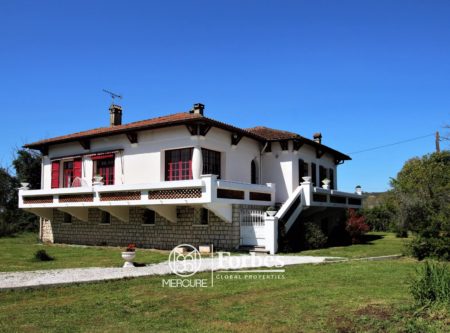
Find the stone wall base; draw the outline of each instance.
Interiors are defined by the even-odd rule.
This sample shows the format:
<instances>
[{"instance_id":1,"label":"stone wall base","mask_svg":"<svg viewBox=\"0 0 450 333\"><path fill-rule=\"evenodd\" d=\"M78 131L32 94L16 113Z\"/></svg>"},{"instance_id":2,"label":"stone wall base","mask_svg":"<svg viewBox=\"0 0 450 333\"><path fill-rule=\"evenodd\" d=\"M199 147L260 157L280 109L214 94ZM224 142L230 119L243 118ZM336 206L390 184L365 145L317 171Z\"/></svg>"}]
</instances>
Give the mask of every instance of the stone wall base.
<instances>
[{"instance_id":1,"label":"stone wall base","mask_svg":"<svg viewBox=\"0 0 450 333\"><path fill-rule=\"evenodd\" d=\"M155 213L155 223L151 225L143 225L146 208L134 207L129 207L129 222L124 222L112 216L109 224L101 224L101 210L95 208L89 209L88 222L81 221L72 216L72 223L64 223L64 213L54 208L53 220L43 220L41 228L42 242L90 245L126 246L131 243L135 243L139 247L144 248L171 249L176 246L185 243L195 246L212 244L215 250L233 250L240 246L240 211L243 207L247 208L251 206L233 205L233 218L231 223L225 222L209 211L209 220L207 225L199 225L193 222L198 211L192 206L177 206L177 223L172 223Z\"/></svg>"}]
</instances>

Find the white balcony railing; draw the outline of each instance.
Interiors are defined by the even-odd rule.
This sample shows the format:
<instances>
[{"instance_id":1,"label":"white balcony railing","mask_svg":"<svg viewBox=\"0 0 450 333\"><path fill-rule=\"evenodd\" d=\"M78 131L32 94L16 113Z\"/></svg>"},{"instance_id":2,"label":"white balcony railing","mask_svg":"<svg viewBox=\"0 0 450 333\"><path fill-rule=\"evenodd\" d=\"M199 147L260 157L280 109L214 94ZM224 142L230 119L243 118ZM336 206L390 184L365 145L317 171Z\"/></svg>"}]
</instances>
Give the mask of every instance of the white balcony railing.
<instances>
[{"instance_id":1,"label":"white balcony railing","mask_svg":"<svg viewBox=\"0 0 450 333\"><path fill-rule=\"evenodd\" d=\"M202 175L201 179L139 184L133 184L67 188L32 190L19 189L19 208L26 208L91 207L116 206L140 206L163 205L202 204L220 203L229 204L274 205L275 189L274 184L263 185L243 183L217 179L216 175Z\"/></svg>"}]
</instances>

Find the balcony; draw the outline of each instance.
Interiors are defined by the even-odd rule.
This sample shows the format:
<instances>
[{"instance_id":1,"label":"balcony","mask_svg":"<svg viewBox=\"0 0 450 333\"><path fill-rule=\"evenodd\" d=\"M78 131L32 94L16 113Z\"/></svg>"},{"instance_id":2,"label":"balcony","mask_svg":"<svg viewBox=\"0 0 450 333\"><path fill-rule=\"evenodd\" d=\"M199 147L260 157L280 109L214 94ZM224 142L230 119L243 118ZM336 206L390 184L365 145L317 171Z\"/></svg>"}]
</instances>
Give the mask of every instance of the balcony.
<instances>
[{"instance_id":1,"label":"balcony","mask_svg":"<svg viewBox=\"0 0 450 333\"><path fill-rule=\"evenodd\" d=\"M270 206L274 204L275 194L275 188L274 184L263 185L243 183L217 179L216 175L202 175L200 179L152 183L83 187L34 190L19 189L19 207L47 219L52 219L54 208L87 222L89 208L98 208L107 212L123 221L128 221L129 207L134 206L144 207L153 210L170 221L176 222L176 205L199 205L211 210L218 216L231 223L232 213L232 204L240 204Z\"/></svg>"}]
</instances>

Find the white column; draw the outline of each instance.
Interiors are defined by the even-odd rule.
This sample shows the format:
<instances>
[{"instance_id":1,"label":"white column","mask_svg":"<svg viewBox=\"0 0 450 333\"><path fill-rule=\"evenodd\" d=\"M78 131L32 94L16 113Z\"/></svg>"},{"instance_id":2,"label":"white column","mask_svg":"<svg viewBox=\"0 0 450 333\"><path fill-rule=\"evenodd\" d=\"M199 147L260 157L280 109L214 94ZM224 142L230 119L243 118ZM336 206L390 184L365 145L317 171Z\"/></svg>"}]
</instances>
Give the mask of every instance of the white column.
<instances>
[{"instance_id":1,"label":"white column","mask_svg":"<svg viewBox=\"0 0 450 333\"><path fill-rule=\"evenodd\" d=\"M192 171L193 179L200 179L201 173L202 175L203 164L201 148L198 144L196 144L193 149L192 164Z\"/></svg>"},{"instance_id":2,"label":"white column","mask_svg":"<svg viewBox=\"0 0 450 333\"><path fill-rule=\"evenodd\" d=\"M274 216L267 216L266 214L265 219L266 243L266 250L272 255L273 255L277 252L278 248L278 217Z\"/></svg>"}]
</instances>

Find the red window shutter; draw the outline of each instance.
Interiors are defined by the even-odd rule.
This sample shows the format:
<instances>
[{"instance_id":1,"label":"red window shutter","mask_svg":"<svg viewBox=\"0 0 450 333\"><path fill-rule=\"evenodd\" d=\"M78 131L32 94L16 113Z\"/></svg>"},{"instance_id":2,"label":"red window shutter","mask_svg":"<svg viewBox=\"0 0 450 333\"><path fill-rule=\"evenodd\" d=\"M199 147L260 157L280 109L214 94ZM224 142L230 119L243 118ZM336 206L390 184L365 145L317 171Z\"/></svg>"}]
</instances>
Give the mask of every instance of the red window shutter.
<instances>
[{"instance_id":1,"label":"red window shutter","mask_svg":"<svg viewBox=\"0 0 450 333\"><path fill-rule=\"evenodd\" d=\"M51 188L59 188L59 184L60 168L60 161L54 161L52 162L51 177Z\"/></svg>"},{"instance_id":2,"label":"red window shutter","mask_svg":"<svg viewBox=\"0 0 450 333\"><path fill-rule=\"evenodd\" d=\"M81 158L76 158L78 159L74 159L73 164L73 177L74 179L78 177L81 178L82 176L82 162Z\"/></svg>"}]
</instances>

